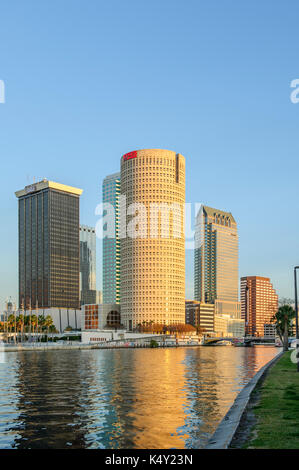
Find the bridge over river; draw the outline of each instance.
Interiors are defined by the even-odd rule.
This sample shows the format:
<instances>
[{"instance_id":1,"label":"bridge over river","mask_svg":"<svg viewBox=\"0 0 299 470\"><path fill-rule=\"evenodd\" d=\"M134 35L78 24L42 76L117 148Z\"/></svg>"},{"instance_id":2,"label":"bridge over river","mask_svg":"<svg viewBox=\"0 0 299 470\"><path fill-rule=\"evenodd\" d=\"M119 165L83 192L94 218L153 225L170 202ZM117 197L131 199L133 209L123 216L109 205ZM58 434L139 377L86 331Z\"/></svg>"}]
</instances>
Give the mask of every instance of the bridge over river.
<instances>
[{"instance_id":1,"label":"bridge over river","mask_svg":"<svg viewBox=\"0 0 299 470\"><path fill-rule=\"evenodd\" d=\"M243 343L246 346L250 346L253 344L274 344L275 342L275 338L273 337L256 337L249 336L245 337L207 337L205 338L203 343L201 343L205 346L214 345L222 341L227 341L232 343L233 344Z\"/></svg>"}]
</instances>

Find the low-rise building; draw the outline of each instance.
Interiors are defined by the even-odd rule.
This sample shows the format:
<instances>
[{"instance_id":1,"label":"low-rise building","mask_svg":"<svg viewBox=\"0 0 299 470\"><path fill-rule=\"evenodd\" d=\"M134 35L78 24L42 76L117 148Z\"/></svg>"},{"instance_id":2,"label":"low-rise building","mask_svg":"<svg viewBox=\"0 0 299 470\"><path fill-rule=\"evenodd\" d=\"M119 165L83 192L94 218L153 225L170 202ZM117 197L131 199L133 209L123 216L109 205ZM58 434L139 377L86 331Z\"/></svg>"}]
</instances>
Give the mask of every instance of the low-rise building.
<instances>
[{"instance_id":1,"label":"low-rise building","mask_svg":"<svg viewBox=\"0 0 299 470\"><path fill-rule=\"evenodd\" d=\"M219 299L215 300L215 315L229 315L230 318L239 319L241 318L241 302L237 301L228 301L218 300Z\"/></svg>"},{"instance_id":2,"label":"low-rise building","mask_svg":"<svg viewBox=\"0 0 299 470\"><path fill-rule=\"evenodd\" d=\"M81 317L82 330L101 330L104 328L121 328L121 323L120 304L88 304L83 306L82 307L82 319Z\"/></svg>"},{"instance_id":3,"label":"low-rise building","mask_svg":"<svg viewBox=\"0 0 299 470\"><path fill-rule=\"evenodd\" d=\"M265 323L264 326L264 337L271 337L273 338L277 336L276 329L275 325L270 323Z\"/></svg>"},{"instance_id":4,"label":"low-rise building","mask_svg":"<svg viewBox=\"0 0 299 470\"><path fill-rule=\"evenodd\" d=\"M120 340L125 339L125 331L122 327L121 323L120 304L94 304L87 304L82 306L81 321L82 328L81 339L82 343L102 342Z\"/></svg>"},{"instance_id":5,"label":"low-rise building","mask_svg":"<svg viewBox=\"0 0 299 470\"><path fill-rule=\"evenodd\" d=\"M185 323L192 325L196 327L199 327L203 329L204 333L212 333L214 330L214 322L215 304L208 304L203 302L199 302L192 300L185 300Z\"/></svg>"},{"instance_id":6,"label":"low-rise building","mask_svg":"<svg viewBox=\"0 0 299 470\"><path fill-rule=\"evenodd\" d=\"M215 315L215 334L220 337L244 337L245 333L245 323L243 319L233 318L229 315L224 314L222 315Z\"/></svg>"},{"instance_id":7,"label":"low-rise building","mask_svg":"<svg viewBox=\"0 0 299 470\"><path fill-rule=\"evenodd\" d=\"M44 308L44 309L20 310L16 311L16 315L22 314L28 317L32 315L40 316L41 315L45 317L49 316L53 319L53 324L58 332L61 333L68 327L70 327L75 330L79 330L81 327L81 309L53 308Z\"/></svg>"}]
</instances>

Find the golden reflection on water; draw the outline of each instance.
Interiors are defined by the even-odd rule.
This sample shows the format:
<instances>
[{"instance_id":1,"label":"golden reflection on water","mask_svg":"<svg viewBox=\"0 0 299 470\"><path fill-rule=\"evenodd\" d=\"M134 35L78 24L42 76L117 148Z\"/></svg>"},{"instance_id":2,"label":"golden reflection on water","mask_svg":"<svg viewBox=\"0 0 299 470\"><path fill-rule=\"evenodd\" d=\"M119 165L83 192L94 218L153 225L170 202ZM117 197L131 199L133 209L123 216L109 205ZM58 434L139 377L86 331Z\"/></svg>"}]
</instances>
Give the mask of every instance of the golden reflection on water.
<instances>
[{"instance_id":1,"label":"golden reflection on water","mask_svg":"<svg viewBox=\"0 0 299 470\"><path fill-rule=\"evenodd\" d=\"M203 447L233 402L237 394L256 372L261 367L279 352L278 348L270 347L236 348L235 347L211 347L111 350L65 351L7 353L7 363L0 366L0 448L66 448L192 448Z\"/></svg>"}]
</instances>

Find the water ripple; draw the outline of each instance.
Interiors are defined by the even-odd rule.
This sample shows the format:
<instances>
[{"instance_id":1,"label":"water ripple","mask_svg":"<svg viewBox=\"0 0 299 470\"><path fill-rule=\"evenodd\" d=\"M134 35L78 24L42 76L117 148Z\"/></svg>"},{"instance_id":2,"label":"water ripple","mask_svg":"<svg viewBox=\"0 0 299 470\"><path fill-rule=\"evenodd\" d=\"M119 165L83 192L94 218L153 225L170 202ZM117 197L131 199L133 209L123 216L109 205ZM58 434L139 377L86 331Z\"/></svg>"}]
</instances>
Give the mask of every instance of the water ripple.
<instances>
[{"instance_id":1,"label":"water ripple","mask_svg":"<svg viewBox=\"0 0 299 470\"><path fill-rule=\"evenodd\" d=\"M186 448L203 447L230 406L237 394L256 372L279 352L276 348L259 346L252 348L212 347L165 349L152 350L148 349L29 352L5 353L6 362L0 365L0 448L112 448Z\"/></svg>"}]
</instances>

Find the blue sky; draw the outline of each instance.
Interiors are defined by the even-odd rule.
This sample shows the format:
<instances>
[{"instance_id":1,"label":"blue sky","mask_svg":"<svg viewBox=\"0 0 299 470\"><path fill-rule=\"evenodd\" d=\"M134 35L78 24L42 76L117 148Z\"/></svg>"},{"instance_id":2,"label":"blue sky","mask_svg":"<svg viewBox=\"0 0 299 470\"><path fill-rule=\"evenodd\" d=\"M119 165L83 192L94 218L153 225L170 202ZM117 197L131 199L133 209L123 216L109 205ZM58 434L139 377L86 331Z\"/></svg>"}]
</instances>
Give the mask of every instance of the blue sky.
<instances>
[{"instance_id":1,"label":"blue sky","mask_svg":"<svg viewBox=\"0 0 299 470\"><path fill-rule=\"evenodd\" d=\"M290 102L291 81L299 77L299 56L298 3L294 1L180 0L112 0L108 1L96 0L7 0L1 3L0 28L0 78L6 85L6 104L0 104L0 144L1 166L0 204L1 218L0 248L1 253L0 290L0 306L8 295L17 298L17 201L13 192L42 177L80 187L84 190L81 202L81 222L93 225L98 221L93 211L100 200L102 178L118 170L121 155L137 148L166 148L183 154L186 158L186 201L199 202L232 212L238 223L240 239L240 275L263 275L271 278L280 296L293 297L292 267L299 262L298 238L299 106ZM193 253L187 252L187 297L193 296ZM100 256L97 267L100 275Z\"/></svg>"}]
</instances>

